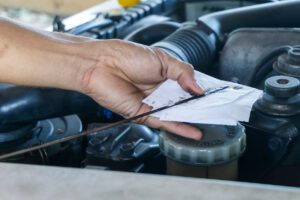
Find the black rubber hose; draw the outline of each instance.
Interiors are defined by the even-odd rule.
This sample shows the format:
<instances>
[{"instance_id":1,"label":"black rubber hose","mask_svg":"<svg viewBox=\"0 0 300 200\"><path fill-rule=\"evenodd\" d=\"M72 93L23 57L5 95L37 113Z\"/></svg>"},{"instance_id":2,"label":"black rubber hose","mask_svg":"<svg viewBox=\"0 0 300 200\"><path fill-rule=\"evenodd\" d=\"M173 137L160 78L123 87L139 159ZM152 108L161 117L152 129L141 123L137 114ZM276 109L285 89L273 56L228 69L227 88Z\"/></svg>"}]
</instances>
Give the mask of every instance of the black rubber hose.
<instances>
[{"instance_id":1,"label":"black rubber hose","mask_svg":"<svg viewBox=\"0 0 300 200\"><path fill-rule=\"evenodd\" d=\"M206 72L209 67L212 63L215 57L217 50L215 38L212 32L208 29L202 29L198 27L196 23L188 23L163 40L151 46L156 47L163 49L172 55L180 59L193 65L196 70Z\"/></svg>"},{"instance_id":2,"label":"black rubber hose","mask_svg":"<svg viewBox=\"0 0 300 200\"><path fill-rule=\"evenodd\" d=\"M28 123L36 122L36 121L44 119L68 115L70 114L96 112L100 108L97 103L90 98L82 94L75 92L63 90L55 89L33 88L15 86L13 87L6 87L0 88L0 131L7 131L16 129Z\"/></svg>"},{"instance_id":3,"label":"black rubber hose","mask_svg":"<svg viewBox=\"0 0 300 200\"><path fill-rule=\"evenodd\" d=\"M290 1L284 1L269 3L227 10L210 14L200 17L197 21L200 27L203 26L209 27L216 35L218 37L219 41L224 42L227 34L239 28L250 27L300 27L300 20L299 22L300 15L300 0L292 0Z\"/></svg>"},{"instance_id":4,"label":"black rubber hose","mask_svg":"<svg viewBox=\"0 0 300 200\"><path fill-rule=\"evenodd\" d=\"M151 45L163 39L171 34L177 30L181 25L180 23L176 22L166 21L168 22L162 22L154 24L144 27L142 27L136 30L125 37L124 40L130 41L146 45Z\"/></svg>"}]
</instances>

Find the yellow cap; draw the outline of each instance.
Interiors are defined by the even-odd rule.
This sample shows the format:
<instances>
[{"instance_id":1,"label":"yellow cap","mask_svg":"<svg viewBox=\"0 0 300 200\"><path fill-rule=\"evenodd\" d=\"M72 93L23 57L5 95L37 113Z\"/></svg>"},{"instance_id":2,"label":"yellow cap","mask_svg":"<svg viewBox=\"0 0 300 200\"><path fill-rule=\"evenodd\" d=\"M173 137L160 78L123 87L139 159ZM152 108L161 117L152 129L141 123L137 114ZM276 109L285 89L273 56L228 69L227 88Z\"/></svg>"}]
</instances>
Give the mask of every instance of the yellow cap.
<instances>
[{"instance_id":1,"label":"yellow cap","mask_svg":"<svg viewBox=\"0 0 300 200\"><path fill-rule=\"evenodd\" d=\"M141 1L139 0L118 0L118 1L122 6L126 8L129 7L133 6Z\"/></svg>"}]
</instances>

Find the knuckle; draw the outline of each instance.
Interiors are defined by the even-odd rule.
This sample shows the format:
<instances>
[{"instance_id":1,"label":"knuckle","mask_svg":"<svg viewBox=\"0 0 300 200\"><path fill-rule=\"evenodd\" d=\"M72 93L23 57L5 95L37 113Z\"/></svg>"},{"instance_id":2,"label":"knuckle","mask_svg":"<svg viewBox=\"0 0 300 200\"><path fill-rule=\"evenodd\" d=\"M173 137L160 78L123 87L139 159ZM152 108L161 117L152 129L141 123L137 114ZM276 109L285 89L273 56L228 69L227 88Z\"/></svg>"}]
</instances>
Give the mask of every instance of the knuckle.
<instances>
[{"instance_id":1,"label":"knuckle","mask_svg":"<svg viewBox=\"0 0 300 200\"><path fill-rule=\"evenodd\" d=\"M194 66L192 64L188 63L185 64L191 69L194 69Z\"/></svg>"}]
</instances>

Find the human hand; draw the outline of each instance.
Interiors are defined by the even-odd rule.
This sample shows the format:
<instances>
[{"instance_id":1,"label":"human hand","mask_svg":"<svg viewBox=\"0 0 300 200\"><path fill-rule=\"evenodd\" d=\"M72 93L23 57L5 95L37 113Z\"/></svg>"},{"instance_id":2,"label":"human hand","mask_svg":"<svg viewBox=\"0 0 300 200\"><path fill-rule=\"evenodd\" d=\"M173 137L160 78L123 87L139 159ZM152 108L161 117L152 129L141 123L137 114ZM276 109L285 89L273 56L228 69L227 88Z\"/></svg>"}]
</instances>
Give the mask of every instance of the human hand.
<instances>
[{"instance_id":1,"label":"human hand","mask_svg":"<svg viewBox=\"0 0 300 200\"><path fill-rule=\"evenodd\" d=\"M82 91L103 106L127 118L132 117L149 111L152 109L141 101L157 88L161 83L167 79L176 80L184 90L194 94L199 95L203 93L202 89L197 85L193 75L193 69L191 65L184 63L173 57L172 57L162 50L119 40L110 40L106 41L96 42L93 49L93 54L99 56L96 64L87 68L82 79ZM158 118L148 116L140 119L138 123L146 124L151 127L163 129L172 133L197 140L201 138L201 132L197 129L184 123L160 121Z\"/></svg>"},{"instance_id":2,"label":"human hand","mask_svg":"<svg viewBox=\"0 0 300 200\"><path fill-rule=\"evenodd\" d=\"M161 84L164 81L169 78L177 81L185 90L195 94L201 94L202 90L196 83L193 76L193 70L191 66L180 61L170 56L161 50L119 40L94 40L61 33L46 32L21 25L5 19L0 18L1 31L0 36L0 81L20 85L58 88L78 91L88 95L98 102L101 105L127 118L152 110L150 107L142 103L142 100ZM155 128L161 128L176 134L195 139L201 139L201 132L195 128L184 123L172 122L163 122L153 117L145 117L137 121ZM17 54L19 59L15 59Z\"/></svg>"}]
</instances>

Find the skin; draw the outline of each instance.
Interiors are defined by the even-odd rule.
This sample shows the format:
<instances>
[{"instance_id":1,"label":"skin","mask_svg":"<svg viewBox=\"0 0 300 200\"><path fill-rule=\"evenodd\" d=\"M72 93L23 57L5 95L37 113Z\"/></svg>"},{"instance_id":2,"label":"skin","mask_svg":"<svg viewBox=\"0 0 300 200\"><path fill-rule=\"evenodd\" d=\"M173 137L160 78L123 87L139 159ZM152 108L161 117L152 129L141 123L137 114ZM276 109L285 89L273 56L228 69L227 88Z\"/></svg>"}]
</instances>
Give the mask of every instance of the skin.
<instances>
[{"instance_id":1,"label":"skin","mask_svg":"<svg viewBox=\"0 0 300 200\"><path fill-rule=\"evenodd\" d=\"M163 82L167 79L171 79L176 80L183 89L191 93L198 95L203 93L202 89L197 85L194 79L194 72L192 66L177 59L169 55L162 50L119 40L96 40L59 33L53 33L22 26L22 25L0 18L0 82L10 83L20 85L43 87L51 87L78 91L91 97L101 105L127 118L152 110L150 107L142 103L143 99L152 92ZM201 132L197 129L189 125L182 123L161 121L153 117L146 117L139 120L138 123L145 124L154 128L160 128L182 136L198 140L201 138Z\"/></svg>"}]
</instances>

